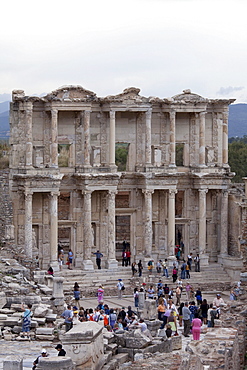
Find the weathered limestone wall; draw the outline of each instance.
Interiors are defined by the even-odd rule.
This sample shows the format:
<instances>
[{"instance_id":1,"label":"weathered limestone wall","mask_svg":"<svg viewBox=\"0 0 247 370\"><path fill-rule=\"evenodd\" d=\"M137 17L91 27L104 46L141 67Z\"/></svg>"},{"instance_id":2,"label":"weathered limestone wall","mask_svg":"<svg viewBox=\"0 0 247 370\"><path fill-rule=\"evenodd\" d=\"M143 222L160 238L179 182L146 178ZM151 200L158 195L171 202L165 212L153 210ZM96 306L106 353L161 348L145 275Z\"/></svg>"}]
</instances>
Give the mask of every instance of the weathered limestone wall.
<instances>
[{"instance_id":1,"label":"weathered limestone wall","mask_svg":"<svg viewBox=\"0 0 247 370\"><path fill-rule=\"evenodd\" d=\"M14 238L13 225L13 213L12 204L10 199L9 188L9 170L0 170L0 202L1 206L0 221L0 240L3 241L7 241L12 240L12 242Z\"/></svg>"}]
</instances>

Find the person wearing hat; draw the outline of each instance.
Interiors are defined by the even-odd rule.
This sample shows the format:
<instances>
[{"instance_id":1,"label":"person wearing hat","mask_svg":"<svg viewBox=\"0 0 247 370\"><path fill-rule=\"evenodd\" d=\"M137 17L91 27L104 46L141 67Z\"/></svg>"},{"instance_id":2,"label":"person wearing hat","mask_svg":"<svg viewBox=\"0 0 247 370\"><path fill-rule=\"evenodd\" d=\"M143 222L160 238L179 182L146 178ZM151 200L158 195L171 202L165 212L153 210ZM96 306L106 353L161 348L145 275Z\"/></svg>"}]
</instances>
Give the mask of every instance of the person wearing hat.
<instances>
[{"instance_id":1,"label":"person wearing hat","mask_svg":"<svg viewBox=\"0 0 247 370\"><path fill-rule=\"evenodd\" d=\"M223 299L222 299L220 294L219 293L216 295L216 299L215 297L213 301L213 306L216 306L218 314L219 317L220 315L220 309L222 306L226 306L226 305Z\"/></svg>"},{"instance_id":2,"label":"person wearing hat","mask_svg":"<svg viewBox=\"0 0 247 370\"><path fill-rule=\"evenodd\" d=\"M40 355L39 355L33 363L33 365L32 370L35 370L37 366L38 362L39 364L39 359L42 357L48 357L48 355L46 349L43 348Z\"/></svg>"},{"instance_id":3,"label":"person wearing hat","mask_svg":"<svg viewBox=\"0 0 247 370\"><path fill-rule=\"evenodd\" d=\"M58 344L55 348L58 352L58 356L65 356L66 355L66 351L62 348L62 344Z\"/></svg>"}]
</instances>

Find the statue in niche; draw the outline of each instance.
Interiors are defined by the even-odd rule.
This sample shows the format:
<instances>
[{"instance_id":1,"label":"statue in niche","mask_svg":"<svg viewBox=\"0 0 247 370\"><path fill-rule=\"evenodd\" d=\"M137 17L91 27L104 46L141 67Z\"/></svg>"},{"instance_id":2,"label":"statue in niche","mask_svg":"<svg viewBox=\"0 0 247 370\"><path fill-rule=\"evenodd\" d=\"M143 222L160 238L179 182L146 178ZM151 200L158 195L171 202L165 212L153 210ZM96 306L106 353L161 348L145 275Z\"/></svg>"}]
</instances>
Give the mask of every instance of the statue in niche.
<instances>
[{"instance_id":1,"label":"statue in niche","mask_svg":"<svg viewBox=\"0 0 247 370\"><path fill-rule=\"evenodd\" d=\"M94 246L95 246L95 234L93 226L91 224L91 245Z\"/></svg>"}]
</instances>

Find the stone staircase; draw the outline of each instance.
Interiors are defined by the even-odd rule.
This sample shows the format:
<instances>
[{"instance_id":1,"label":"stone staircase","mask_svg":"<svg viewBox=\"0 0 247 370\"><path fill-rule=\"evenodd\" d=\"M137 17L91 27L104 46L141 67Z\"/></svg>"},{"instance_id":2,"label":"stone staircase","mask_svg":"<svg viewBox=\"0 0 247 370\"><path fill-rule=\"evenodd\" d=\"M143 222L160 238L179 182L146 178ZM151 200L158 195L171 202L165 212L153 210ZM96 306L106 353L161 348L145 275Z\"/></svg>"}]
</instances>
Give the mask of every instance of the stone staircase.
<instances>
[{"instance_id":1,"label":"stone staircase","mask_svg":"<svg viewBox=\"0 0 247 370\"><path fill-rule=\"evenodd\" d=\"M169 287L175 287L176 283L172 284L171 273L169 279L153 271L153 275L149 276L148 271L144 269L142 278L137 277L132 278L131 266L125 267L119 266L117 270L109 270L105 269L90 271L89 272L74 269L69 271L64 265L64 269L60 272L55 274L64 277L64 295L73 294L73 288L75 281L80 285L80 290L85 297L95 296L99 285L102 284L105 290L105 296L110 295L117 295L116 285L120 277L122 279L126 288L125 294L132 294L134 286L142 286L143 283L156 285L159 279L162 279L163 283L167 283ZM204 291L213 291L217 290L224 291L229 289L233 282L230 277L220 264L214 263L206 267L202 267L200 272L190 272L190 277L189 282L196 288L200 287ZM187 283L187 278L182 282ZM179 276L181 272L179 268Z\"/></svg>"}]
</instances>

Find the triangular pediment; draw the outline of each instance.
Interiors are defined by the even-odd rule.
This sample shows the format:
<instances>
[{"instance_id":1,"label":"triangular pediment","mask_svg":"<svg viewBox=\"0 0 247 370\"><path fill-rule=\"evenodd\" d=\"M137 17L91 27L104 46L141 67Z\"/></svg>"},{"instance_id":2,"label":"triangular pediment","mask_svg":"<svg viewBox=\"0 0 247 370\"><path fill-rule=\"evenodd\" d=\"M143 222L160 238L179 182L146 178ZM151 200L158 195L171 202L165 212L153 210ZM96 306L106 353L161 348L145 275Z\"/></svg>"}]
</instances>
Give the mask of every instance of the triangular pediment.
<instances>
[{"instance_id":1,"label":"triangular pediment","mask_svg":"<svg viewBox=\"0 0 247 370\"><path fill-rule=\"evenodd\" d=\"M48 100L58 99L62 101L67 101L72 100L70 101L79 100L77 99L82 100L92 99L96 98L96 94L94 92L87 90L81 86L67 85L59 88L53 91L45 97L44 98Z\"/></svg>"}]
</instances>

